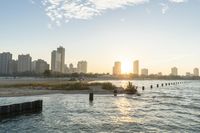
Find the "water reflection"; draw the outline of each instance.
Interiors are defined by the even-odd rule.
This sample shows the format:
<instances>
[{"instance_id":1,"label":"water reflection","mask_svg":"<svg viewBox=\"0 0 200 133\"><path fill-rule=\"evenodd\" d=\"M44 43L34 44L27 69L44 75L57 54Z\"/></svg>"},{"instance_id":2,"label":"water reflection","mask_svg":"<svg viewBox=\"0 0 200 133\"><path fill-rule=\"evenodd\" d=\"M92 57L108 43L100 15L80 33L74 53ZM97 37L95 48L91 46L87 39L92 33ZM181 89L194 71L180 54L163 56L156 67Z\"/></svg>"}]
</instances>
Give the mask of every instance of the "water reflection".
<instances>
[{"instance_id":1,"label":"water reflection","mask_svg":"<svg viewBox=\"0 0 200 133\"><path fill-rule=\"evenodd\" d=\"M128 99L122 97L118 98L116 101L115 99L115 103L119 112L118 116L116 116L116 122L135 122L135 121L133 117L131 117L131 113L135 113L133 112L132 111L131 104Z\"/></svg>"}]
</instances>

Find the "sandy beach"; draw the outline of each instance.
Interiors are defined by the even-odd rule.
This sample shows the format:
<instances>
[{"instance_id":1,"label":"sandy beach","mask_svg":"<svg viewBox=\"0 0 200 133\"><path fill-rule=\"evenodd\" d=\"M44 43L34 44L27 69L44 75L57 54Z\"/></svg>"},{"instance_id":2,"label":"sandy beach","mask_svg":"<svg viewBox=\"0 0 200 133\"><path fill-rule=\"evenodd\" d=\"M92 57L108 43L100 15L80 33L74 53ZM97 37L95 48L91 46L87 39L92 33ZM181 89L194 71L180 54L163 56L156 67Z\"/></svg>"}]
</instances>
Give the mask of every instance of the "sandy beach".
<instances>
[{"instance_id":1,"label":"sandy beach","mask_svg":"<svg viewBox=\"0 0 200 133\"><path fill-rule=\"evenodd\" d=\"M0 88L0 97L8 97L27 96L39 95L58 94L88 94L89 92L89 90L64 90L61 88L55 89L51 89L47 87L39 87L41 86L33 87L29 87L31 86L25 87L13 87L14 86L21 85L21 84L25 85L32 84L48 84L52 85L56 84L72 84L77 82L75 81L69 81L65 79L61 78L47 79L49 78L21 78L13 79L15 78L8 79L2 78L4 79L0 79L0 83L1 87ZM113 92L108 90L104 90L101 86L90 86L90 89L92 89L95 95L96 94L112 94ZM13 86L11 87L2 87L5 86L9 86L7 85ZM89 81L84 81L84 83L87 83Z\"/></svg>"}]
</instances>

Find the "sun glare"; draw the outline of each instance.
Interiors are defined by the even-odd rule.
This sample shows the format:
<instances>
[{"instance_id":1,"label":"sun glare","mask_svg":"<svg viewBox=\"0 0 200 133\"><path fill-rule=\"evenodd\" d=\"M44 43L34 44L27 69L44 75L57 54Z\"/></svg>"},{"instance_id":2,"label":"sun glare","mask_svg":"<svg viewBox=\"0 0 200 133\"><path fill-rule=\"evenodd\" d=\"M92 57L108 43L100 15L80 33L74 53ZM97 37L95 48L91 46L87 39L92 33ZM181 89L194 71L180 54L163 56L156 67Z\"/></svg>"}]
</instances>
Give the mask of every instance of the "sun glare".
<instances>
[{"instance_id":1,"label":"sun glare","mask_svg":"<svg viewBox=\"0 0 200 133\"><path fill-rule=\"evenodd\" d=\"M131 61L125 60L122 62L122 73L124 74L128 74L132 72L132 65Z\"/></svg>"}]
</instances>

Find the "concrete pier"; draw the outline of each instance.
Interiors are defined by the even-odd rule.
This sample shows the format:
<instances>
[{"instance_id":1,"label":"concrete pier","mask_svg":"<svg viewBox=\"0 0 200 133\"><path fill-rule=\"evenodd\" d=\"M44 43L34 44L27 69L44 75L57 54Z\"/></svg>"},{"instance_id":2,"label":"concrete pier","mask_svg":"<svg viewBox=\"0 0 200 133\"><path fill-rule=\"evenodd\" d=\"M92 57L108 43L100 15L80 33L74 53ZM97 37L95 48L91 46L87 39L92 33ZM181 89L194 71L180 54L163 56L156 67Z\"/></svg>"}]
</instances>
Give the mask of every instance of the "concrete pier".
<instances>
[{"instance_id":1,"label":"concrete pier","mask_svg":"<svg viewBox=\"0 0 200 133\"><path fill-rule=\"evenodd\" d=\"M21 103L17 104L7 105L0 106L0 119L1 119L14 116L21 115L29 113L34 113L41 112L42 110L43 105L43 101L42 100L38 100L36 101Z\"/></svg>"}]
</instances>

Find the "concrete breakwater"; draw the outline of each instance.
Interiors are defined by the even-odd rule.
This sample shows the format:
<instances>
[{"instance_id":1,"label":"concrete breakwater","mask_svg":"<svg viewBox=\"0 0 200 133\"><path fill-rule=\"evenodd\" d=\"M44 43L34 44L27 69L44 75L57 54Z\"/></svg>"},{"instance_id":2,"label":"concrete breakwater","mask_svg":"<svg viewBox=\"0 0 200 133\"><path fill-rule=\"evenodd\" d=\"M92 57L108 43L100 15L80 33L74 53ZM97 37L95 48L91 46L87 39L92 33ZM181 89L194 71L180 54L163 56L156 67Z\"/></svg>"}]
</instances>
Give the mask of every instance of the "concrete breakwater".
<instances>
[{"instance_id":1,"label":"concrete breakwater","mask_svg":"<svg viewBox=\"0 0 200 133\"><path fill-rule=\"evenodd\" d=\"M0 106L0 120L4 118L15 116L26 114L35 113L41 112L42 110L43 105L43 101L41 100L35 100L37 101L27 102L15 104L7 105Z\"/></svg>"}]
</instances>

